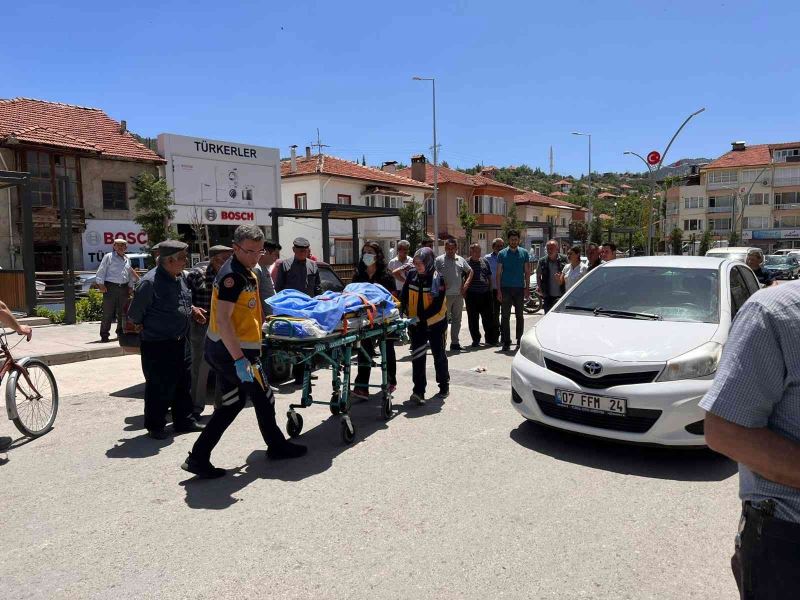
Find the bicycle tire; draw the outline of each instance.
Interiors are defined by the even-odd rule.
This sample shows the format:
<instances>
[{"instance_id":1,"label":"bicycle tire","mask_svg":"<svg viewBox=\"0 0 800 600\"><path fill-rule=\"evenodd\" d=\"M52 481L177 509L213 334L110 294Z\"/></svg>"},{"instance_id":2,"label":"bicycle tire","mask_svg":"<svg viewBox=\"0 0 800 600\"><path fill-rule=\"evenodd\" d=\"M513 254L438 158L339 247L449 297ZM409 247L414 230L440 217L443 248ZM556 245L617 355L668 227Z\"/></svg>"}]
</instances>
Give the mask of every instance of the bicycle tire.
<instances>
[{"instance_id":1,"label":"bicycle tire","mask_svg":"<svg viewBox=\"0 0 800 600\"><path fill-rule=\"evenodd\" d=\"M14 416L12 420L17 428L23 435L33 438L43 435L52 429L58 410L58 390L55 378L49 367L41 359L32 358L22 363L28 373L29 377L39 393L39 398L28 398L29 385L24 376L18 371L12 371L6 389L6 397L7 407ZM47 394L47 386L50 391L49 398Z\"/></svg>"}]
</instances>

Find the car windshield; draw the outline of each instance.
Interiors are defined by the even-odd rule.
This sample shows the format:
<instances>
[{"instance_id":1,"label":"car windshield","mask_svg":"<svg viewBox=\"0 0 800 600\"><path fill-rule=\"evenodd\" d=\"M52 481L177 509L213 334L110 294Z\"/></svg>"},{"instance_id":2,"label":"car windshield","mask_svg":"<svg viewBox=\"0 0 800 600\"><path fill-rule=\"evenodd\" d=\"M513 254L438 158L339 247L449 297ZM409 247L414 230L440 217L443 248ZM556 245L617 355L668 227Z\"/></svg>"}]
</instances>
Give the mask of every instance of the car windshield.
<instances>
[{"instance_id":1,"label":"car windshield","mask_svg":"<svg viewBox=\"0 0 800 600\"><path fill-rule=\"evenodd\" d=\"M765 264L770 265L785 265L794 264L795 260L794 258L786 255L769 255L765 257Z\"/></svg>"},{"instance_id":2,"label":"car windshield","mask_svg":"<svg viewBox=\"0 0 800 600\"><path fill-rule=\"evenodd\" d=\"M667 321L719 323L719 272L711 269L692 269L665 267L630 266L595 269L580 282L554 312L632 318L656 318Z\"/></svg>"}]
</instances>

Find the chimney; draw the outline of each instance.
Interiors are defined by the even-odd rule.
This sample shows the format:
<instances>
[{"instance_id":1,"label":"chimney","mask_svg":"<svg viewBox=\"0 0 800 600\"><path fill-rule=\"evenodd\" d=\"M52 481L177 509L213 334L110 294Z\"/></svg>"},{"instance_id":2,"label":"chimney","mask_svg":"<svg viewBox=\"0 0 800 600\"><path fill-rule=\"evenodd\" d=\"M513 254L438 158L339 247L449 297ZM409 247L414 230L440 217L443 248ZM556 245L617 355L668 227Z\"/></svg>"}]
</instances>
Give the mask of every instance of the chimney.
<instances>
[{"instance_id":1,"label":"chimney","mask_svg":"<svg viewBox=\"0 0 800 600\"><path fill-rule=\"evenodd\" d=\"M295 173L297 170L297 160L296 151L297 145L291 145L290 173Z\"/></svg>"},{"instance_id":2,"label":"chimney","mask_svg":"<svg viewBox=\"0 0 800 600\"><path fill-rule=\"evenodd\" d=\"M732 147L732 151L742 151L746 149L746 142L744 141L735 141L731 143Z\"/></svg>"},{"instance_id":3,"label":"chimney","mask_svg":"<svg viewBox=\"0 0 800 600\"><path fill-rule=\"evenodd\" d=\"M417 181L426 182L426 159L424 155L420 154L411 157L411 178Z\"/></svg>"},{"instance_id":4,"label":"chimney","mask_svg":"<svg viewBox=\"0 0 800 600\"><path fill-rule=\"evenodd\" d=\"M311 154L311 148L310 146L306 146L305 149L305 153L306 159L311 159L312 155Z\"/></svg>"},{"instance_id":5,"label":"chimney","mask_svg":"<svg viewBox=\"0 0 800 600\"><path fill-rule=\"evenodd\" d=\"M480 174L482 176L493 180L495 179L496 171L497 169L494 167L489 167L481 169Z\"/></svg>"},{"instance_id":6,"label":"chimney","mask_svg":"<svg viewBox=\"0 0 800 600\"><path fill-rule=\"evenodd\" d=\"M396 168L397 162L395 161L387 161L382 164L381 169L382 170L389 173L396 173Z\"/></svg>"},{"instance_id":7,"label":"chimney","mask_svg":"<svg viewBox=\"0 0 800 600\"><path fill-rule=\"evenodd\" d=\"M127 124L126 120L121 120L120 122L119 133L123 134L126 133L127 129Z\"/></svg>"}]
</instances>

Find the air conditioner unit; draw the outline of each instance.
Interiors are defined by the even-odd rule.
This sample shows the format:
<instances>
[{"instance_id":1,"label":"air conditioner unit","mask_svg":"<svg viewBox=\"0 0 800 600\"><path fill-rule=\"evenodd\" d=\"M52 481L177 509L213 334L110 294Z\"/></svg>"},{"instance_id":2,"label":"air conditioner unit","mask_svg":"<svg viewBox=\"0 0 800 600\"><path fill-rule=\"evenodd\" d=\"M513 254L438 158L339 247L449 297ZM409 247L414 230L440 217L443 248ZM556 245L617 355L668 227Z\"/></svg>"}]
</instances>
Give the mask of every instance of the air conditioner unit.
<instances>
[{"instance_id":1,"label":"air conditioner unit","mask_svg":"<svg viewBox=\"0 0 800 600\"><path fill-rule=\"evenodd\" d=\"M761 181L761 185L764 186L768 186L769 184L769 180L767 179L765 179Z\"/></svg>"}]
</instances>

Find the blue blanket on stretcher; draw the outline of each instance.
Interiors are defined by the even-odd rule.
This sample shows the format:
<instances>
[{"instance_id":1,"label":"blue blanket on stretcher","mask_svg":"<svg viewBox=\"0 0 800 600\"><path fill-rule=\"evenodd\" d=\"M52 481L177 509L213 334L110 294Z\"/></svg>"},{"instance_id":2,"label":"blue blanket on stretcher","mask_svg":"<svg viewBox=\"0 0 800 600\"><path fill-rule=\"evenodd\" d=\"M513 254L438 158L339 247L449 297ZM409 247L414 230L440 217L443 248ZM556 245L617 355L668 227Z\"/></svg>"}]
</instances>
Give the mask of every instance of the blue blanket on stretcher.
<instances>
[{"instance_id":1,"label":"blue blanket on stretcher","mask_svg":"<svg viewBox=\"0 0 800 600\"><path fill-rule=\"evenodd\" d=\"M285 316L306 319L312 319L324 330L329 333L337 329L341 324L345 314L357 312L365 306L363 298L376 308L375 319L385 318L395 307L395 303L390 293L382 285L367 283L353 283L346 286L343 292L326 292L313 298L297 290L284 290L266 300L272 310L273 316ZM302 328L294 328L292 332L288 331L288 327L281 323L272 330L279 335L298 335L303 338Z\"/></svg>"}]
</instances>

